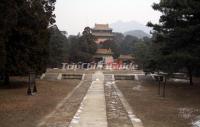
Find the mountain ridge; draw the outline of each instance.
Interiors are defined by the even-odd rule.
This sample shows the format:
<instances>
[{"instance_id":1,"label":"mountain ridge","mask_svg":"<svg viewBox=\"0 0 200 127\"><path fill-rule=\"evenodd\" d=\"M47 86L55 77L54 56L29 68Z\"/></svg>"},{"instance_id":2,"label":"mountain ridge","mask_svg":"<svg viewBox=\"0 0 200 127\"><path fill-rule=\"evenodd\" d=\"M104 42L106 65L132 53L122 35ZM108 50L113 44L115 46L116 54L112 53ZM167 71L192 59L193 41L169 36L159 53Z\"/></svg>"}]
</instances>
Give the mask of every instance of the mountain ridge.
<instances>
[{"instance_id":1,"label":"mountain ridge","mask_svg":"<svg viewBox=\"0 0 200 127\"><path fill-rule=\"evenodd\" d=\"M150 34L150 32L152 29L148 27L147 26L140 23L136 21L132 21L134 20L126 22L122 21L118 21L110 24L110 27L113 28L113 31L116 32L124 33L130 31L137 30L141 30L148 34Z\"/></svg>"},{"instance_id":2,"label":"mountain ridge","mask_svg":"<svg viewBox=\"0 0 200 127\"><path fill-rule=\"evenodd\" d=\"M134 36L140 39L142 39L144 37L152 37L150 35L141 30L132 30L122 33L126 36L129 35Z\"/></svg>"}]
</instances>

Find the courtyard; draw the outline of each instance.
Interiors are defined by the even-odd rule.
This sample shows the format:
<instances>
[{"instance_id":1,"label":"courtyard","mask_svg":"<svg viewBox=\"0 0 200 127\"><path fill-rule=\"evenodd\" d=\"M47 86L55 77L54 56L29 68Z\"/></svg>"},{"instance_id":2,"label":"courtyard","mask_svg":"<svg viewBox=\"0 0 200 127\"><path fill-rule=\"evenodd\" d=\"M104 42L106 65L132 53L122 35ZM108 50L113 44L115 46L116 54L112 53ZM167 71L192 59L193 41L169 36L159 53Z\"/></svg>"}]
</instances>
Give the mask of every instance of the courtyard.
<instances>
[{"instance_id":1,"label":"courtyard","mask_svg":"<svg viewBox=\"0 0 200 127\"><path fill-rule=\"evenodd\" d=\"M200 92L199 79L195 79L195 86L189 86L187 82L175 82L171 80L167 82L166 98L164 98L158 94L158 86L156 81L150 76L145 76L142 71L136 70L132 71L128 70L79 70L75 71L71 70L67 74L80 74L85 75L83 79L67 79L63 80L45 79L41 80L37 78L36 85L37 83L38 93L33 96L26 96L27 84L27 78L15 77L12 78L12 89L2 88L0 90L0 125L4 127L10 127L14 125L17 127L74 127L99 127L97 126L106 127L175 127L198 127L198 124L200 112L200 103L199 98ZM118 80L115 79L115 75L133 75L138 78L132 80L128 79ZM52 70L50 72L58 73L58 71Z\"/></svg>"},{"instance_id":2,"label":"courtyard","mask_svg":"<svg viewBox=\"0 0 200 127\"><path fill-rule=\"evenodd\" d=\"M1 0L0 5L1 14L0 17L0 23L2 27L0 30L0 127L116 127L200 127L200 33L200 0L106 0L8 0Z\"/></svg>"}]
</instances>

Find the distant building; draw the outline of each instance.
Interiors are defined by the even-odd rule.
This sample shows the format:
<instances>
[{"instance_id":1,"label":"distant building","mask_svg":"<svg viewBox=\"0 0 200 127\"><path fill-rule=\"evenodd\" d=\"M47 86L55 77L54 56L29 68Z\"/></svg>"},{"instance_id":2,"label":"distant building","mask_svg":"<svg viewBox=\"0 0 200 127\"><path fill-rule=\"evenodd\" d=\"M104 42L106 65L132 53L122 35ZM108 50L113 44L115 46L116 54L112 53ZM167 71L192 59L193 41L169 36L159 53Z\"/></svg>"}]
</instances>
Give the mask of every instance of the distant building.
<instances>
[{"instance_id":1,"label":"distant building","mask_svg":"<svg viewBox=\"0 0 200 127\"><path fill-rule=\"evenodd\" d=\"M111 50L112 49L97 49L96 54L94 56L95 62L99 62L100 61L105 64L113 63L114 59L113 61L113 55L112 57L113 54Z\"/></svg>"},{"instance_id":2,"label":"distant building","mask_svg":"<svg viewBox=\"0 0 200 127\"><path fill-rule=\"evenodd\" d=\"M98 44L107 40L112 40L114 36L113 31L112 33L112 29L111 27L110 29L108 24L95 24L95 26L92 30L91 28L92 32L92 35L94 35L96 39L95 43L96 42Z\"/></svg>"}]
</instances>

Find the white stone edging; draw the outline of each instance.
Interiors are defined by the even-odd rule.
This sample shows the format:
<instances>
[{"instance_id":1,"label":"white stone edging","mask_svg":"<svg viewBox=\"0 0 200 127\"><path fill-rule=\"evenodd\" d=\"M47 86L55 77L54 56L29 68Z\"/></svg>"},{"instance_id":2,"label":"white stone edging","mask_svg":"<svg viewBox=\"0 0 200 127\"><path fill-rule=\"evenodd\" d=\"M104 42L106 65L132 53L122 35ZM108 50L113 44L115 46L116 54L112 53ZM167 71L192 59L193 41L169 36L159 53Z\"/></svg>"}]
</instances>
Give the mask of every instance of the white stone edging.
<instances>
[{"instance_id":1,"label":"white stone edging","mask_svg":"<svg viewBox=\"0 0 200 127\"><path fill-rule=\"evenodd\" d=\"M44 79L45 75L46 77L45 73L43 73L40 78L41 80Z\"/></svg>"},{"instance_id":2,"label":"white stone edging","mask_svg":"<svg viewBox=\"0 0 200 127\"><path fill-rule=\"evenodd\" d=\"M142 122L138 117L137 119L136 114L135 116L131 107L125 98L122 93L116 85L114 82L113 85L117 92L117 94L121 101L128 114L129 117L134 127L144 127Z\"/></svg>"}]
</instances>

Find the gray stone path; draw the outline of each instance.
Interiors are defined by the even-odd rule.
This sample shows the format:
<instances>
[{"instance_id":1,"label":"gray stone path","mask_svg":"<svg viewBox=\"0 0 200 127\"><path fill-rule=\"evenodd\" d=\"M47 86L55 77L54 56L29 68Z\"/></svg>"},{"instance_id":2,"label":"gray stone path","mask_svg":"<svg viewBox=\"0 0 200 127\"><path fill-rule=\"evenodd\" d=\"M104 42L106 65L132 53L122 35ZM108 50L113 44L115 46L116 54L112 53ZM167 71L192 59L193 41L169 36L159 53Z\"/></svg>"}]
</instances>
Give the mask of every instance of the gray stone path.
<instances>
[{"instance_id":1,"label":"gray stone path","mask_svg":"<svg viewBox=\"0 0 200 127\"><path fill-rule=\"evenodd\" d=\"M104 80L104 76L102 72L97 72L92 76L93 81L79 109L73 119L69 127L107 127L107 123L106 108L104 92L104 84L103 86Z\"/></svg>"},{"instance_id":2,"label":"gray stone path","mask_svg":"<svg viewBox=\"0 0 200 127\"><path fill-rule=\"evenodd\" d=\"M113 85L113 82L111 81L106 81L105 84L105 93L106 101L107 113L108 123L108 127L133 127L133 126L129 117L128 118L128 114L120 100L120 98L119 98L115 89Z\"/></svg>"},{"instance_id":3,"label":"gray stone path","mask_svg":"<svg viewBox=\"0 0 200 127\"><path fill-rule=\"evenodd\" d=\"M54 110L40 121L36 127L68 127L70 123L72 118L76 112L79 107L81 102L86 94L91 83L91 78L92 76L88 74L89 75L85 75L85 77L67 96L58 104Z\"/></svg>"},{"instance_id":4,"label":"gray stone path","mask_svg":"<svg viewBox=\"0 0 200 127\"><path fill-rule=\"evenodd\" d=\"M134 113L131 107L123 95L119 89L114 82L113 86L116 91L117 94L119 99L121 100L121 102L123 105L125 109L128 114L128 116L130 120L131 121L133 126L136 127L143 127L143 125L142 121L138 118L137 117Z\"/></svg>"},{"instance_id":5,"label":"gray stone path","mask_svg":"<svg viewBox=\"0 0 200 127\"><path fill-rule=\"evenodd\" d=\"M114 74L104 74L100 71L96 71L92 76L89 74L85 75L85 77L75 89L64 99L58 104L54 111L47 116L39 123L37 127L143 127L142 123L133 113L130 106L120 91L115 84Z\"/></svg>"},{"instance_id":6,"label":"gray stone path","mask_svg":"<svg viewBox=\"0 0 200 127\"><path fill-rule=\"evenodd\" d=\"M107 111L108 123L108 127L143 127L143 125L140 119L137 118L134 114L130 106L126 100L121 92L115 84L115 82L116 82L113 74L109 74L105 75L105 92Z\"/></svg>"}]
</instances>

